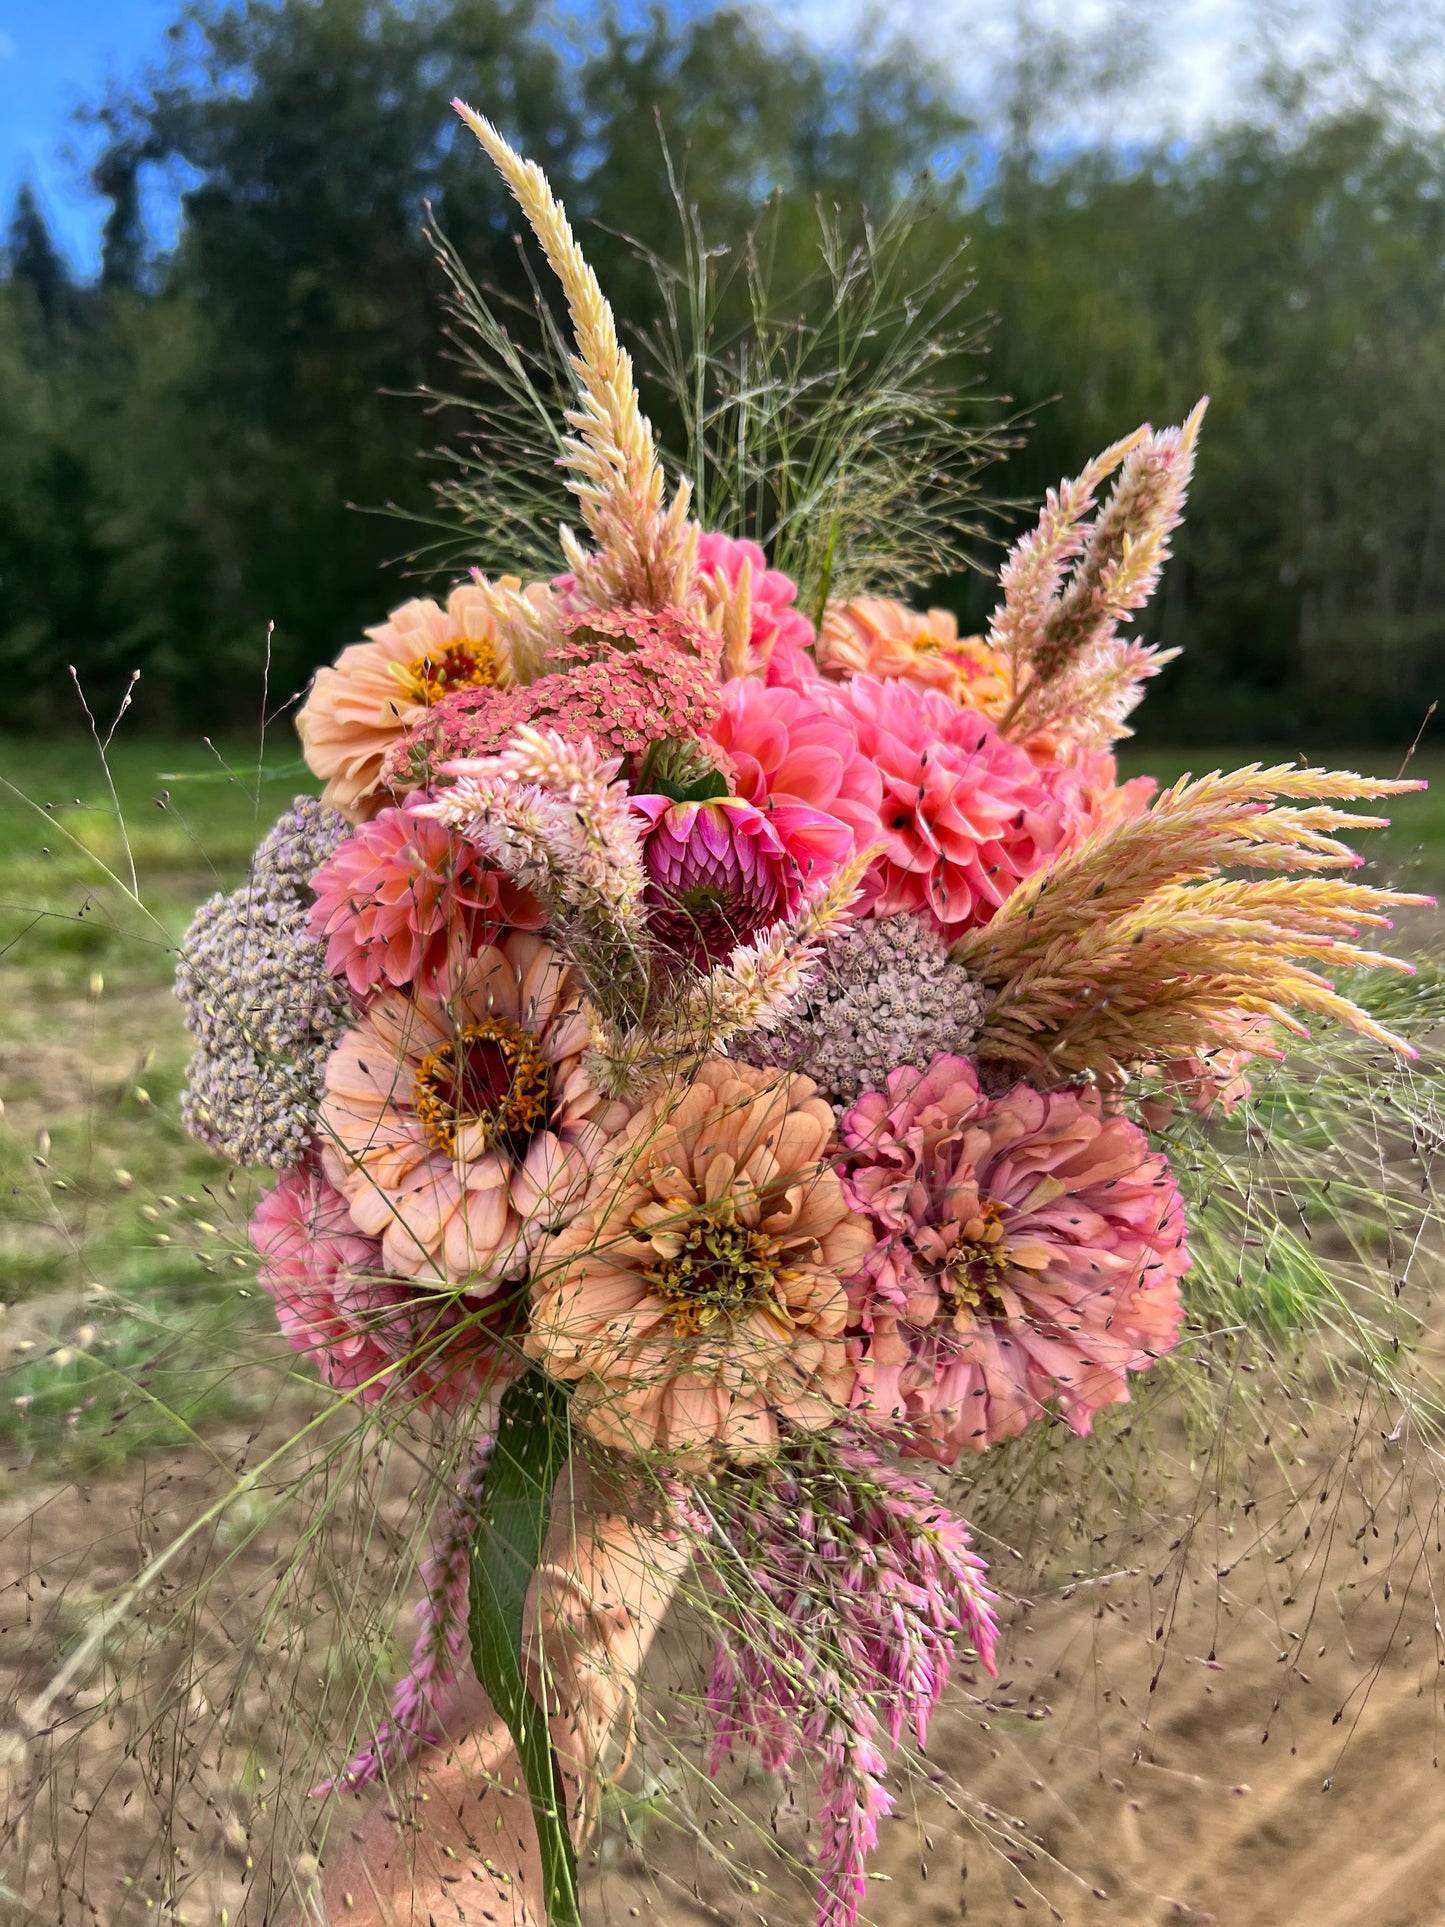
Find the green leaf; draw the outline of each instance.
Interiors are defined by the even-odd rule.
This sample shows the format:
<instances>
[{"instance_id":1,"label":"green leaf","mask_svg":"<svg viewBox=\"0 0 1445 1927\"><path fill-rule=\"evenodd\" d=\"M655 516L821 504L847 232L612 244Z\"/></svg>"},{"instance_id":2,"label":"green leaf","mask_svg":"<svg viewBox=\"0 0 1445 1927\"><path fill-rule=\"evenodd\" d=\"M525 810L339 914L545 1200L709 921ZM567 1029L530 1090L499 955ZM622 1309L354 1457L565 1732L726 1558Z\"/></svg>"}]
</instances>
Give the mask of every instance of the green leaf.
<instances>
[{"instance_id":1,"label":"green leaf","mask_svg":"<svg viewBox=\"0 0 1445 1927\"><path fill-rule=\"evenodd\" d=\"M470 1554L469 1632L475 1673L511 1733L527 1783L540 1844L548 1927L580 1927L575 1855L569 1830L564 1781L550 1741L545 1711L528 1688L522 1666L524 1611L528 1589L546 1539L554 1486L569 1452L568 1394L561 1386L535 1367L508 1389L501 1400L498 1435L478 1505L478 1522Z\"/></svg>"}]
</instances>

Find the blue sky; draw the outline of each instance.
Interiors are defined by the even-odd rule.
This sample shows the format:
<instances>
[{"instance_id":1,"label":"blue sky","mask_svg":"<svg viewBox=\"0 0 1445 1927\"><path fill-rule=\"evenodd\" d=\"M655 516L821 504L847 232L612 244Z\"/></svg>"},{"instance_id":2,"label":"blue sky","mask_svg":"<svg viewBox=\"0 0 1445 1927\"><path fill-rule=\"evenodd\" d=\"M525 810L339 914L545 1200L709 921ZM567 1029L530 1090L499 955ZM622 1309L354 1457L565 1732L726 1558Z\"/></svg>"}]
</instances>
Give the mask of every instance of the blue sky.
<instances>
[{"instance_id":1,"label":"blue sky","mask_svg":"<svg viewBox=\"0 0 1445 1927\"><path fill-rule=\"evenodd\" d=\"M54 232L82 274L95 269L104 206L85 190L82 165L87 151L86 134L73 123L76 108L102 99L111 81L131 82L166 52L166 28L179 16L184 0L0 0L0 225L23 178L33 178ZM1186 134L1230 109L1235 55L1266 15L1301 52L1351 0L1153 0L1145 13L1160 62L1122 117L1128 137L1140 140L1166 132ZM1059 29L1084 36L1113 17L1116 0L890 0L881 8L875 0L754 0L760 12L826 45L855 42L862 21L884 18L942 57L959 76L961 94L988 93L990 71L1019 34L1021 21L1040 34ZM1110 108L1108 125L1093 126L1088 102L1075 104L1073 136L1121 134L1117 105ZM1427 14L1438 31L1445 0L1409 0L1405 14ZM590 0L559 0L562 13L586 10ZM161 193L151 211L162 214L175 203ZM627 0L625 13L643 2Z\"/></svg>"},{"instance_id":2,"label":"blue sky","mask_svg":"<svg viewBox=\"0 0 1445 1927\"><path fill-rule=\"evenodd\" d=\"M179 13L179 0L0 0L0 213L6 220L17 188L26 175L34 179L56 236L79 269L88 273L95 265L103 206L88 194L63 156L66 146L83 149L83 134L71 124L76 107L102 98L111 79L127 79L164 53L166 27Z\"/></svg>"}]
</instances>

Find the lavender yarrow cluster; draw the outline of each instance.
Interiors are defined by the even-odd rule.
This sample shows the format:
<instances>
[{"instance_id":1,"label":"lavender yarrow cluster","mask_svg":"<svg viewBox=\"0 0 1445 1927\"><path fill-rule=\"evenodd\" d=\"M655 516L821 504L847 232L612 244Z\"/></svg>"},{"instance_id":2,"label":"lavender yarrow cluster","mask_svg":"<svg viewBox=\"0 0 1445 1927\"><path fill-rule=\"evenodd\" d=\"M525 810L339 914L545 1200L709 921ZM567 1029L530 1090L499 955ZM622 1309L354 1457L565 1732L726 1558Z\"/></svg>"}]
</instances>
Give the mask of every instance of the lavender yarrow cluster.
<instances>
[{"instance_id":1,"label":"lavender yarrow cluster","mask_svg":"<svg viewBox=\"0 0 1445 1927\"><path fill-rule=\"evenodd\" d=\"M312 797L301 797L258 845L248 883L230 894L218 894L203 905L182 940L176 985L188 1029L196 1040L182 1101L183 1122L194 1137L220 1155L238 1164L289 1167L297 1163L309 1144L326 1058L351 1013L348 992L325 969L325 942L306 934L311 875L349 831L344 818Z\"/></svg>"},{"instance_id":2,"label":"lavender yarrow cluster","mask_svg":"<svg viewBox=\"0 0 1445 1927\"><path fill-rule=\"evenodd\" d=\"M983 993L963 967L950 961L946 941L920 916L902 915L880 920L861 919L830 940L801 1010L778 1031L752 1033L737 1053L756 1066L799 1069L815 1081L823 1095L839 1106L853 1103L864 1090L882 1089L889 1072L904 1064L924 1065L938 1051L967 1056L985 1014Z\"/></svg>"},{"instance_id":3,"label":"lavender yarrow cluster","mask_svg":"<svg viewBox=\"0 0 1445 1927\"><path fill-rule=\"evenodd\" d=\"M846 1445L828 1460L777 1466L769 1478L725 1481L719 1489L707 1577L722 1627L706 1698L713 1729L712 1771L737 1743L755 1744L765 1767L781 1771L803 1757L820 1765L819 1927L853 1927L866 1890L866 1860L877 1841L878 1824L893 1808L881 1735L896 1747L906 1726L921 1745L961 1641L993 1672L997 1605L964 1523L945 1510L930 1489L889 1468L864 1446Z\"/></svg>"},{"instance_id":4,"label":"lavender yarrow cluster","mask_svg":"<svg viewBox=\"0 0 1445 1927\"><path fill-rule=\"evenodd\" d=\"M420 1568L424 1595L416 1610L418 1632L407 1672L393 1690L389 1713L370 1742L342 1771L311 1790L319 1798L336 1789L354 1794L439 1741L437 1699L457 1678L467 1648L470 1550L477 1528L477 1508L491 1455L491 1438L477 1442L458 1493L439 1516L432 1551Z\"/></svg>"}]
</instances>

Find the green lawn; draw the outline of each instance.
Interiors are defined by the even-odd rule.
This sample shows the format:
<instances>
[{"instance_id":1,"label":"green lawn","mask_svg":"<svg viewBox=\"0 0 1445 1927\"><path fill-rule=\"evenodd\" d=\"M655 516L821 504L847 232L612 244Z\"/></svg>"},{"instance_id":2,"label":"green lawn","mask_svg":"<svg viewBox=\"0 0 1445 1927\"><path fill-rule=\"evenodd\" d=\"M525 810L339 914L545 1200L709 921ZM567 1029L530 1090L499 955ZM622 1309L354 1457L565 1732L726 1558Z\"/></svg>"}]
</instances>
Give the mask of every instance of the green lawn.
<instances>
[{"instance_id":1,"label":"green lawn","mask_svg":"<svg viewBox=\"0 0 1445 1927\"><path fill-rule=\"evenodd\" d=\"M244 1228L257 1180L228 1172L183 1136L177 1106L188 1048L170 988L175 943L202 897L238 883L257 837L307 783L288 731L266 753L276 773L257 783L255 746L121 737L109 758L120 814L92 742L0 740L0 1174L9 1204L0 1221L0 1468L52 1471L112 1461L219 1417L250 1410L275 1382L261 1364L280 1353L265 1298L252 1295ZM1445 751L1419 755L1411 771L1438 781L1429 795L1399 799L1393 828L1369 840L1370 875L1428 891L1445 882ZM1253 760L1241 751L1127 751L1124 770L1173 777ZM1400 758L1337 751L1320 762L1394 775ZM1264 761L1291 760L1292 752L1259 752Z\"/></svg>"},{"instance_id":2,"label":"green lawn","mask_svg":"<svg viewBox=\"0 0 1445 1927\"><path fill-rule=\"evenodd\" d=\"M119 813L93 742L0 742L0 1173L9 1205L0 1222L0 1465L42 1471L86 1468L183 1435L202 1422L243 1412L269 1393L272 1375L259 1366L278 1351L266 1300L252 1295L244 1231L254 1180L229 1173L181 1132L177 1110L188 1046L170 989L175 945L201 898L241 880L255 839L309 780L301 769L256 783L254 747L138 739L117 741L109 758ZM279 741L272 763L295 761L291 738Z\"/></svg>"}]
</instances>

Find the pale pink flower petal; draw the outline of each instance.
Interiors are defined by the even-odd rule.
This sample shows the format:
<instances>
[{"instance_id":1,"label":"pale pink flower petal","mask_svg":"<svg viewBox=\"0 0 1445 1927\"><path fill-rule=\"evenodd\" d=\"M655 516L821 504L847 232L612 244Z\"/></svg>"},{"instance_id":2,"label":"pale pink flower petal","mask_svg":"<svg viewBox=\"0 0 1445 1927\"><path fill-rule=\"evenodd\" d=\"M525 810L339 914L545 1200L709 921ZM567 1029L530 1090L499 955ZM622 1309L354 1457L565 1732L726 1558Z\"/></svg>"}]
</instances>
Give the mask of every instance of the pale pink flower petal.
<instances>
[{"instance_id":1,"label":"pale pink flower petal","mask_svg":"<svg viewBox=\"0 0 1445 1927\"><path fill-rule=\"evenodd\" d=\"M1177 1284L1189 1265L1182 1202L1165 1160L1127 1118L1106 1115L1090 1090L1042 1094L1022 1084L996 1100L985 1097L967 1059L940 1053L923 1070L904 1066L888 1077L885 1091L866 1093L842 1120L846 1196L874 1225L875 1245L850 1286L857 1406L872 1425L901 1434L904 1450L945 1460L1020 1431L1052 1405L1076 1432L1086 1433L1099 1406L1129 1399L1128 1378L1175 1344L1183 1314Z\"/></svg>"}]
</instances>

